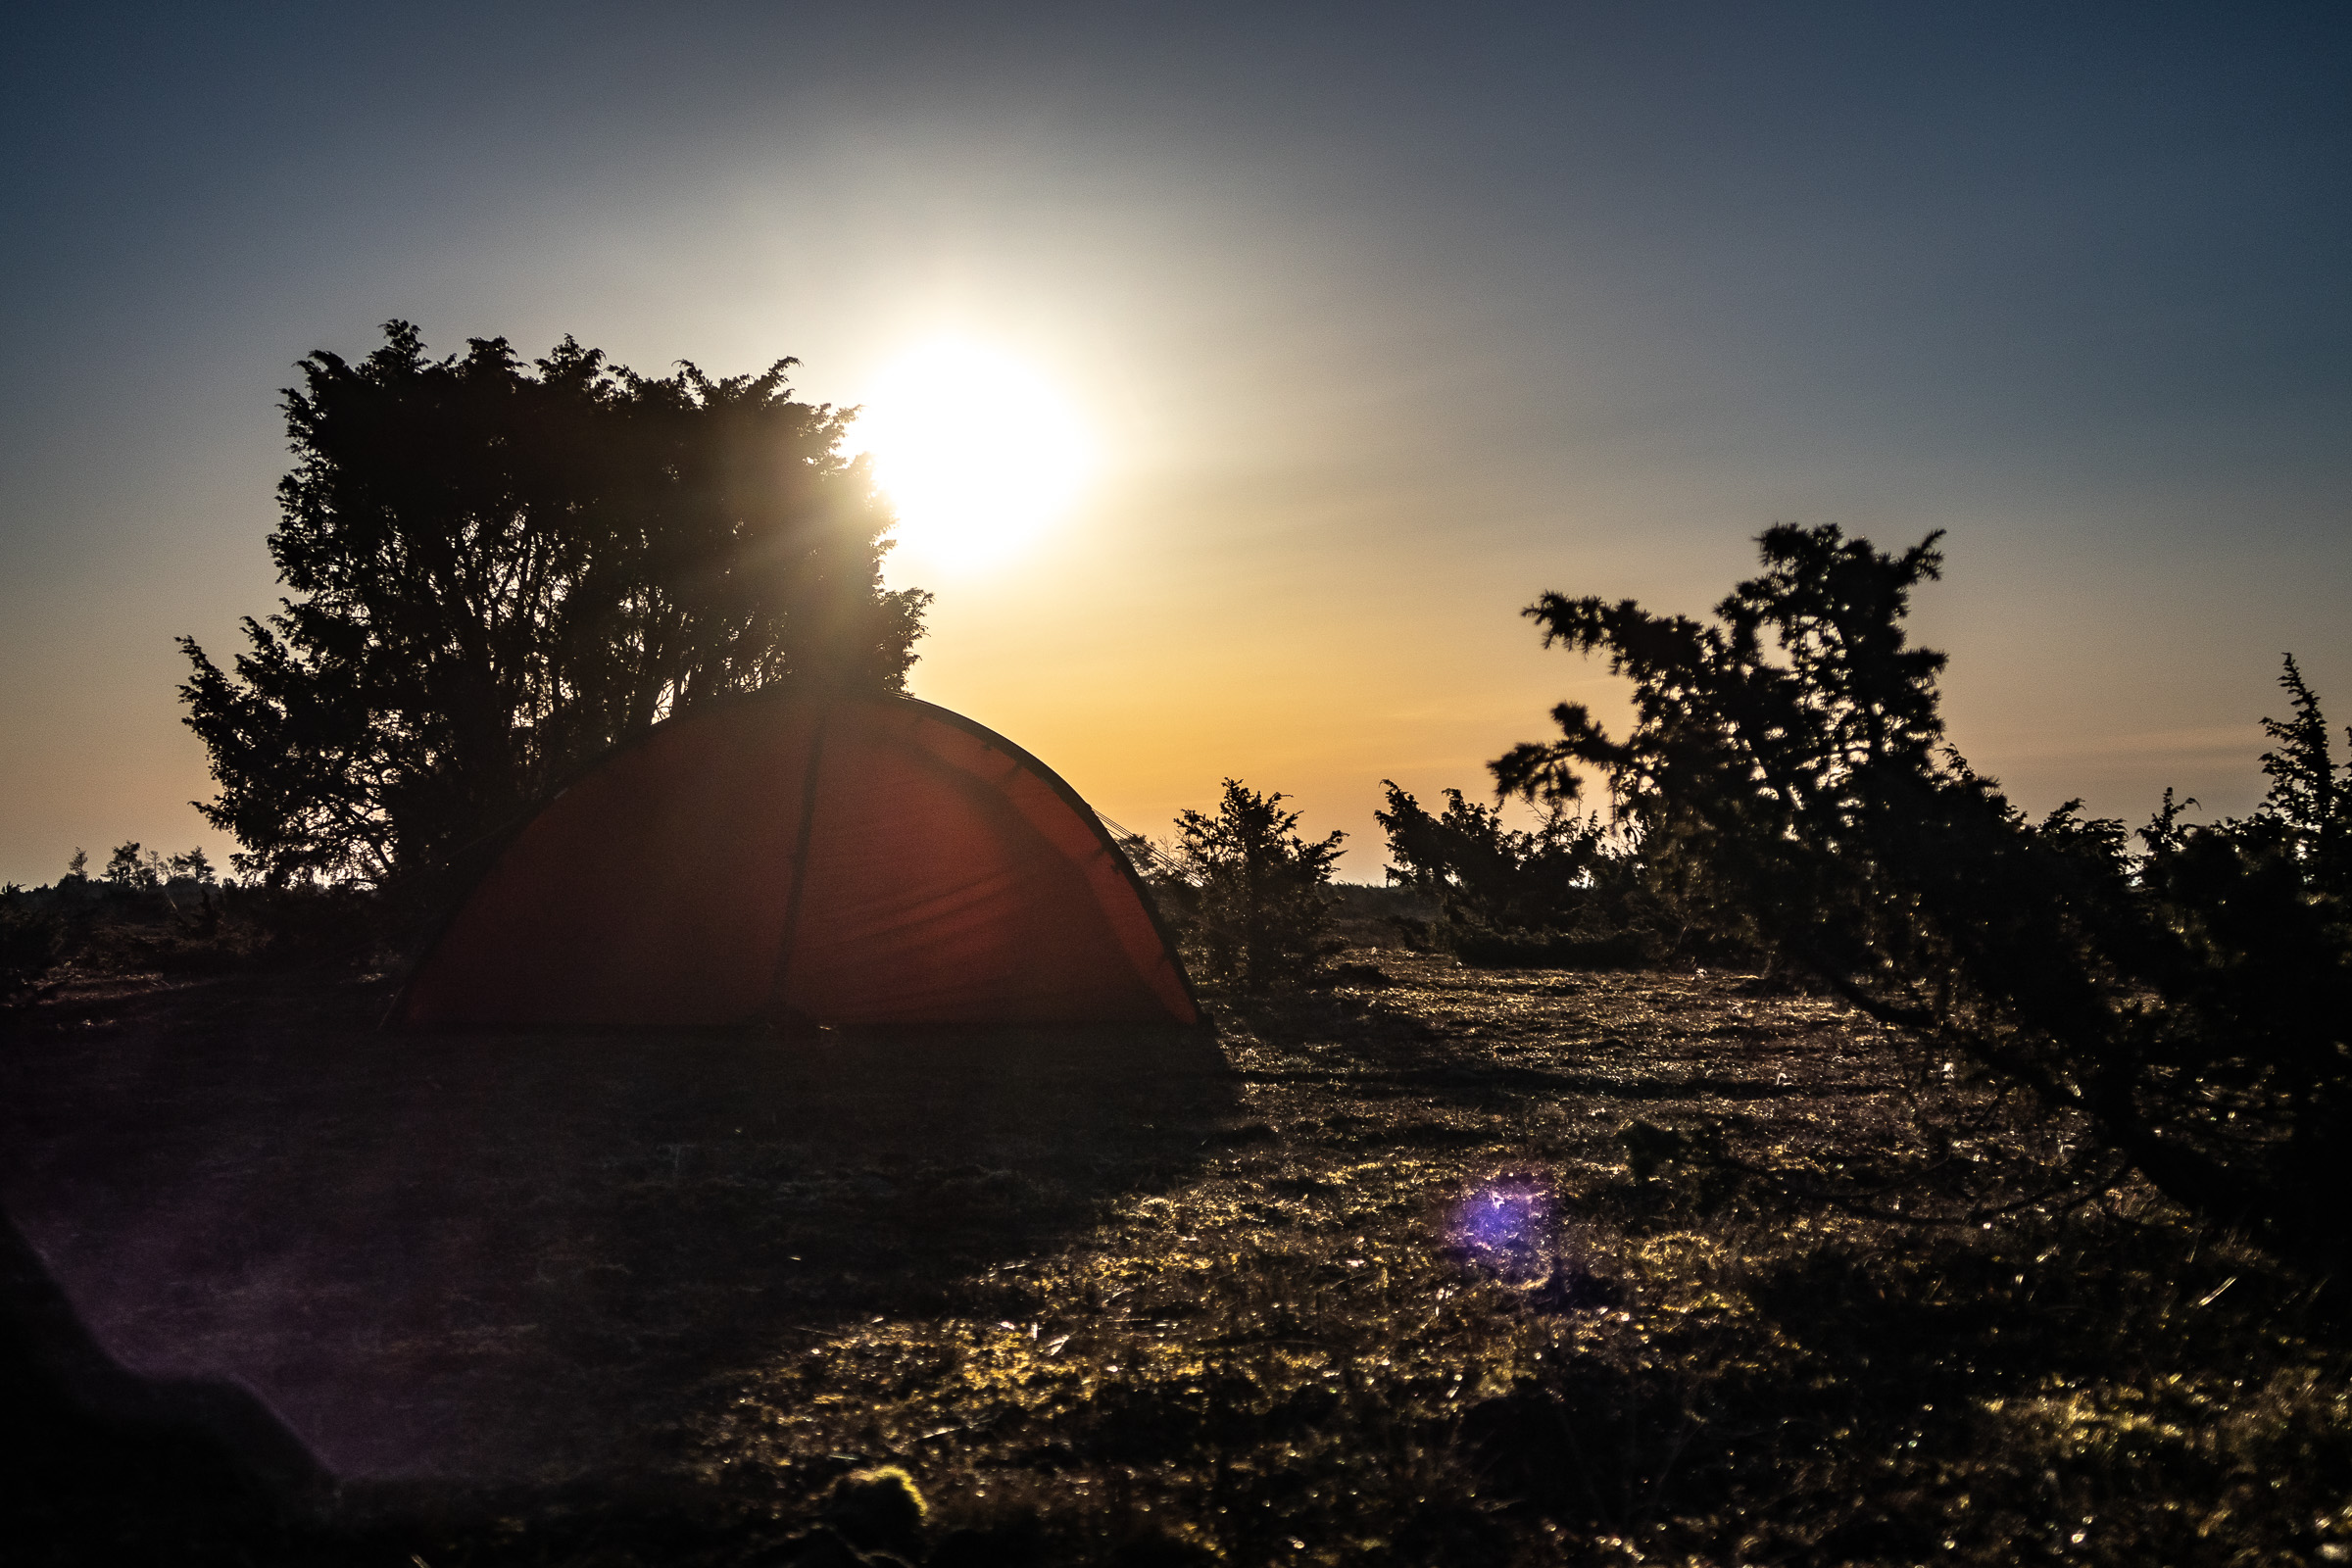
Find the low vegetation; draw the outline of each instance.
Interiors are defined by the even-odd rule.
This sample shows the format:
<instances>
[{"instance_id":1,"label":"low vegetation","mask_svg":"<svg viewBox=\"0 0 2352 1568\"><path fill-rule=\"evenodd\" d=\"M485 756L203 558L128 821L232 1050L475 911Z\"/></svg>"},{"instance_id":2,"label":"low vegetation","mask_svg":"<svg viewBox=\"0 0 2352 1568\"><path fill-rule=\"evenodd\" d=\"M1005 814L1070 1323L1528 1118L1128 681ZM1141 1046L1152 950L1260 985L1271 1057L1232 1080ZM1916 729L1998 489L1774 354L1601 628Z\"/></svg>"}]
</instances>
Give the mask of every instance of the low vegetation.
<instances>
[{"instance_id":1,"label":"low vegetation","mask_svg":"<svg viewBox=\"0 0 2352 1568\"><path fill-rule=\"evenodd\" d=\"M814 1345L760 1377L704 1441L712 1479L814 1499L841 1463L928 1456L961 1515L1059 1543L1070 1561L1156 1517L1210 1558L1243 1562L2225 1561L2314 1549L2351 1533L2352 1419L2341 1342L2313 1283L2180 1213L2136 1182L2094 1196L2048 1191L2065 1131L2009 1115L1994 1093L1928 1072L1842 1004L1756 992L1752 979L1472 972L1392 956L1396 985L1232 1031L1244 1098L1192 1179L1125 1201L1067 1252L970 1281L940 1322L885 1322Z\"/></svg>"},{"instance_id":2,"label":"low vegetation","mask_svg":"<svg viewBox=\"0 0 2352 1568\"><path fill-rule=\"evenodd\" d=\"M416 925L413 917L402 922L381 900L359 888L314 883L278 888L219 878L201 848L167 857L132 841L115 848L101 876L87 873L88 855L77 850L66 875L50 886L0 888L0 1005L32 1000L62 987L130 975L187 978L328 963L347 968L358 958L395 954Z\"/></svg>"},{"instance_id":3,"label":"low vegetation","mask_svg":"<svg viewBox=\"0 0 2352 1568\"><path fill-rule=\"evenodd\" d=\"M1638 840L1596 814L1578 814L1550 802L1530 830L1507 828L1498 809L1466 800L1459 789L1445 790L1446 809L1434 816L1406 790L1385 780L1386 808L1374 814L1388 836L1389 879L1432 906L1436 916L1411 934L1471 963L1491 965L1622 965L1707 955L1718 944L1645 887Z\"/></svg>"},{"instance_id":4,"label":"low vegetation","mask_svg":"<svg viewBox=\"0 0 2352 1568\"><path fill-rule=\"evenodd\" d=\"M836 1036L786 1058L756 1042L565 1041L510 1053L367 1033L368 986L257 1014L202 987L68 990L20 1017L10 1055L11 1139L47 1177L9 1194L27 1226L78 1225L61 1266L104 1267L104 1229L154 1209L239 1214L239 1244L196 1250L177 1290L141 1310L153 1335L220 1348L260 1389L298 1393L325 1350L343 1407L377 1411L338 1436L396 1443L406 1390L432 1389L463 1473L433 1486L349 1486L327 1512L284 1528L285 1561L329 1541L343 1559L433 1564L845 1562L853 1541L925 1563L2248 1562L2330 1560L2352 1548L2352 1345L2332 1287L2120 1170L2107 1185L2060 1179L2089 1132L1848 1005L1744 972L1475 970L1446 957L1359 944L1343 955L1346 983L1224 1011L1215 1042L993 1040L988 1052ZM895 1466L925 1504L876 1536L856 1505Z\"/></svg>"}]
</instances>

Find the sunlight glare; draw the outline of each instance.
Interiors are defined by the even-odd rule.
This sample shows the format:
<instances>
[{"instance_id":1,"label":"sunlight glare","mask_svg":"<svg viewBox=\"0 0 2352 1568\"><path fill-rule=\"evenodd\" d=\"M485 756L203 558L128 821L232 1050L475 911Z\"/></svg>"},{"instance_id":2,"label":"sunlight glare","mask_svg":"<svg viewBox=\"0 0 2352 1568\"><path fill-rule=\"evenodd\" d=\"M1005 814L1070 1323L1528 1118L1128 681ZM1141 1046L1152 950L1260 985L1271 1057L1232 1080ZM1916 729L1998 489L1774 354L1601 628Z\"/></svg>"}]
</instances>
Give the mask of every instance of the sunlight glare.
<instances>
[{"instance_id":1,"label":"sunlight glare","mask_svg":"<svg viewBox=\"0 0 2352 1568\"><path fill-rule=\"evenodd\" d=\"M1028 366L1002 352L960 339L941 339L909 352L886 369L863 406L856 427L900 516L897 537L904 552L927 562L968 566L1009 556L1070 508L1094 465L1092 443L1067 402Z\"/></svg>"}]
</instances>

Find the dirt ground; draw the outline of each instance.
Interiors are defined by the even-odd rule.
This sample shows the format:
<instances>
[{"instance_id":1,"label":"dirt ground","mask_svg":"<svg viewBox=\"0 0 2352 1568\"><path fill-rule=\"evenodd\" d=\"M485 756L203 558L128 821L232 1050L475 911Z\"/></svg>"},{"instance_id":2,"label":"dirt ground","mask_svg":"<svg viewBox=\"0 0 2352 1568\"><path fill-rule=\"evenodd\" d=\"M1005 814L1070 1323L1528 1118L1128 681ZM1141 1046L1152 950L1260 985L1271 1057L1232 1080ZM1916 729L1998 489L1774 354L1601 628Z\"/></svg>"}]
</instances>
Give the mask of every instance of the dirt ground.
<instances>
[{"instance_id":1,"label":"dirt ground","mask_svg":"<svg viewBox=\"0 0 2352 1568\"><path fill-rule=\"evenodd\" d=\"M1218 1030L760 1038L399 1035L374 1029L389 993L369 980L120 980L72 986L15 1018L0 1051L0 1204L98 1344L133 1372L247 1388L343 1486L336 1504L431 1562L598 1560L784 1561L846 1471L902 1464L934 1505L927 1533L897 1549L939 1561L1532 1562L2352 1561L2352 1422L2342 1326L2325 1292L2137 1192L2050 1187L2077 1152L2070 1136L1826 1003L1736 974L1482 971L1392 948L1348 954L1345 984L1278 1006L1222 1010ZM595 1497L665 1497L665 1548L637 1550Z\"/></svg>"}]
</instances>

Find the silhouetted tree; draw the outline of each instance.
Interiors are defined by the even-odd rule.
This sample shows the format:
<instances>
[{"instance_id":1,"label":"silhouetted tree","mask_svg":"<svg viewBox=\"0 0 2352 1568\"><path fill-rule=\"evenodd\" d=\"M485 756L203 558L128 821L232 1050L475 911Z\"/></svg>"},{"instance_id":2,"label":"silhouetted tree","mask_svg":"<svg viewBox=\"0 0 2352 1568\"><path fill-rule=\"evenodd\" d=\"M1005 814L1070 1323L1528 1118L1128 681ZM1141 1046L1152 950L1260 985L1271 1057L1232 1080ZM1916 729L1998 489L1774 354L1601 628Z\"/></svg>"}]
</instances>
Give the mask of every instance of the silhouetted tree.
<instances>
[{"instance_id":1,"label":"silhouetted tree","mask_svg":"<svg viewBox=\"0 0 2352 1568\"><path fill-rule=\"evenodd\" d=\"M296 466L279 484L281 520L269 545L290 593L279 613L244 624L250 646L226 674L189 638L188 722L206 744L220 793L201 810L245 847L234 863L273 885L316 878L379 884L443 868L602 751L699 701L793 679L881 690L902 685L928 595L882 590L878 566L892 517L862 465L838 450L850 413L792 399L784 359L762 373L713 380L689 364L664 379L642 377L568 339L526 368L504 339L470 340L466 355L430 360L415 326L392 321L383 346L355 366L324 350L307 358L284 405Z\"/></svg>"},{"instance_id":2,"label":"silhouetted tree","mask_svg":"<svg viewBox=\"0 0 2352 1568\"><path fill-rule=\"evenodd\" d=\"M170 856L166 863L170 880L187 879L201 888L209 888L217 884L217 875L205 851L199 846L186 852Z\"/></svg>"},{"instance_id":3,"label":"silhouetted tree","mask_svg":"<svg viewBox=\"0 0 2352 1568\"><path fill-rule=\"evenodd\" d=\"M117 890L127 893L150 892L160 887L164 879L164 860L158 852L143 852L139 841L130 841L117 847L112 853L103 875L104 881Z\"/></svg>"},{"instance_id":4,"label":"silhouetted tree","mask_svg":"<svg viewBox=\"0 0 2352 1568\"><path fill-rule=\"evenodd\" d=\"M1583 767L1605 774L1617 808L1640 824L1645 855L1703 884L1724 910L1875 1016L1916 1031L2074 1110L2170 1196L2299 1247L2342 1248L2334 1195L2352 1184L2352 924L2330 856L2344 834L2344 795L2317 705L2289 663L2295 719L2273 724L2272 800L2252 819L2184 827L2170 795L2134 856L2121 822L2083 817L2078 802L2032 821L1944 743L1936 683L1944 656L1909 647L1902 626L1913 588L1940 573L1935 536L1897 557L1828 527L1782 526L1761 536L1764 574L1739 585L1708 623L1549 594L1528 609L1549 644L1601 653L1634 684L1635 729L1615 741L1577 704L1554 709L1560 738L1519 747L1493 764L1499 789L1541 799L1575 799Z\"/></svg>"},{"instance_id":5,"label":"silhouetted tree","mask_svg":"<svg viewBox=\"0 0 2352 1568\"><path fill-rule=\"evenodd\" d=\"M2332 760L2328 732L2317 699L2308 687L2294 659L2289 653L2278 684L2288 693L2293 718L2283 721L2264 718L2264 728L2278 748L2262 756L2262 768L2271 781L2262 811L2280 826L2296 858L2313 877L2342 897L2352 873L2352 785L2337 777L2352 761L2340 766Z\"/></svg>"},{"instance_id":6,"label":"silhouetted tree","mask_svg":"<svg viewBox=\"0 0 2352 1568\"><path fill-rule=\"evenodd\" d=\"M1250 996L1302 984L1330 955L1330 902L1325 892L1346 834L1336 831L1316 842L1297 833L1299 812L1280 809L1281 793L1261 795L1229 778L1214 814L1186 809L1176 819L1177 835L1171 850L1145 858L1148 873L1197 976Z\"/></svg>"}]
</instances>

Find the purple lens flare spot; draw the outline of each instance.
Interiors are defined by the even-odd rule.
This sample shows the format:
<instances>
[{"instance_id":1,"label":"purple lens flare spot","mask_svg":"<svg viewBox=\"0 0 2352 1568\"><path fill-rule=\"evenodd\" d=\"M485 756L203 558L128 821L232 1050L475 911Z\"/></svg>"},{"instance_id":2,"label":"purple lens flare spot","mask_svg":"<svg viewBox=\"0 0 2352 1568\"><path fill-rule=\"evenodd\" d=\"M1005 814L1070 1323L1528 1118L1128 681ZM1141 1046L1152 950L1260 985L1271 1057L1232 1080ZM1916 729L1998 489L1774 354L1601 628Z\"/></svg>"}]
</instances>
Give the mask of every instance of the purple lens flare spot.
<instances>
[{"instance_id":1,"label":"purple lens flare spot","mask_svg":"<svg viewBox=\"0 0 2352 1568\"><path fill-rule=\"evenodd\" d=\"M1544 1269L1557 1226L1557 1203L1550 1184L1540 1177L1523 1173L1496 1176L1480 1184L1452 1212L1452 1243L1505 1275L1529 1274Z\"/></svg>"}]
</instances>

